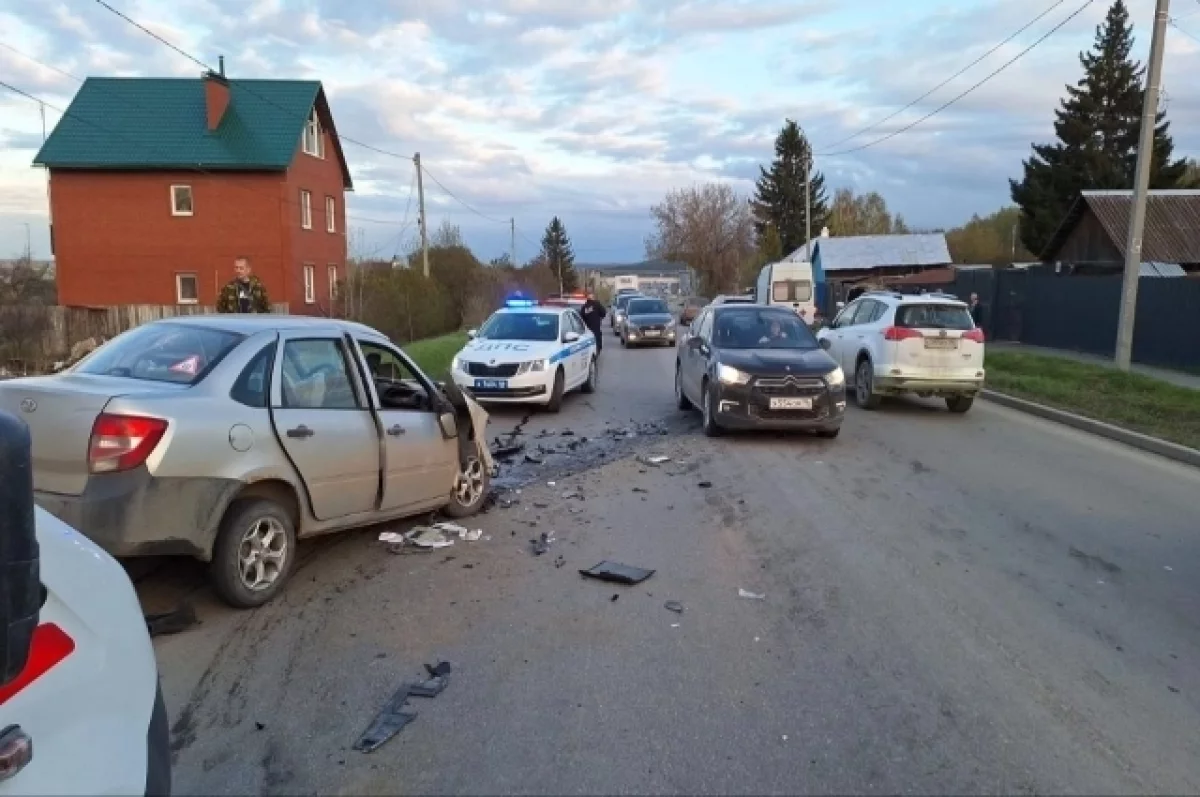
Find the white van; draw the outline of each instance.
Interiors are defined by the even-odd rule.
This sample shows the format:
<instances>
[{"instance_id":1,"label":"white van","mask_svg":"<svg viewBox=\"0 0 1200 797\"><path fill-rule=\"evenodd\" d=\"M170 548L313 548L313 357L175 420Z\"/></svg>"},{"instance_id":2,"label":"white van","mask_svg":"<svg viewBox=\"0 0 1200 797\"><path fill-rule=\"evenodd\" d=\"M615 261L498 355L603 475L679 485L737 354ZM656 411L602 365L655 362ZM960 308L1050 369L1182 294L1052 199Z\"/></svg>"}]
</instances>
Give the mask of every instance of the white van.
<instances>
[{"instance_id":1,"label":"white van","mask_svg":"<svg viewBox=\"0 0 1200 797\"><path fill-rule=\"evenodd\" d=\"M13 416L0 411L0 571L7 600L0 607L0 795L166 795L171 793L169 731L152 644L131 580L115 560L78 532L34 505L29 429Z\"/></svg>"},{"instance_id":2,"label":"white van","mask_svg":"<svg viewBox=\"0 0 1200 797\"><path fill-rule=\"evenodd\" d=\"M760 273L756 284L755 301L760 304L789 307L811 324L814 320L816 312L816 301L812 266L810 262L786 260L764 266Z\"/></svg>"}]
</instances>

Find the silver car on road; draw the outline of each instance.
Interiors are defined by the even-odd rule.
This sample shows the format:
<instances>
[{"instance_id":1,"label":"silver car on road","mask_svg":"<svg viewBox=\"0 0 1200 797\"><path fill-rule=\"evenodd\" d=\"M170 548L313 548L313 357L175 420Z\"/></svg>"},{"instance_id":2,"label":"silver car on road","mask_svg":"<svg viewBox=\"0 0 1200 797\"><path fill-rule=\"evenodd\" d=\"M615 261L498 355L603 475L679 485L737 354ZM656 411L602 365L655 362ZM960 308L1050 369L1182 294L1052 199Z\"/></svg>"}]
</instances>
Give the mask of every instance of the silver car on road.
<instances>
[{"instance_id":1,"label":"silver car on road","mask_svg":"<svg viewBox=\"0 0 1200 797\"><path fill-rule=\"evenodd\" d=\"M454 388L437 385L380 332L360 324L329 319L267 315L191 316L148 324L120 335L62 374L0 382L0 407L26 420L33 434L35 491L38 504L80 530L115 556L188 555L210 563L213 585L224 600L239 608L261 605L277 593L295 566L297 539L437 510L453 517L470 516L483 506L489 486L491 460L486 445L486 413Z\"/></svg>"}]
</instances>

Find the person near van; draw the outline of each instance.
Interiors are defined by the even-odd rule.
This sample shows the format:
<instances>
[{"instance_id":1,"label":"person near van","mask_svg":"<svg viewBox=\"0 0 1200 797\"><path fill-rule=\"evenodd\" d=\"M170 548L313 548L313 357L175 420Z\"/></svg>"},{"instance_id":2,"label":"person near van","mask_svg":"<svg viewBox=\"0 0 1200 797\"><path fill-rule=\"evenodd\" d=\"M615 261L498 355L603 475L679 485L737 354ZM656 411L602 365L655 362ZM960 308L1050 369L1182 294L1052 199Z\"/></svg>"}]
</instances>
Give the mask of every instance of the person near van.
<instances>
[{"instance_id":1,"label":"person near van","mask_svg":"<svg viewBox=\"0 0 1200 797\"><path fill-rule=\"evenodd\" d=\"M594 292L588 290L585 303L580 307L579 312L585 324L595 337L597 352L601 352L603 339L602 330L602 322L608 313L603 305L595 299Z\"/></svg>"},{"instance_id":2,"label":"person near van","mask_svg":"<svg viewBox=\"0 0 1200 797\"><path fill-rule=\"evenodd\" d=\"M247 257L239 256L234 261L235 277L222 288L217 301L217 313L271 313L271 307L265 287L253 273Z\"/></svg>"},{"instance_id":3,"label":"person near van","mask_svg":"<svg viewBox=\"0 0 1200 797\"><path fill-rule=\"evenodd\" d=\"M983 319L983 307L980 301L978 294L974 292L970 294L968 306L970 314L974 322L976 327L981 327Z\"/></svg>"}]
</instances>

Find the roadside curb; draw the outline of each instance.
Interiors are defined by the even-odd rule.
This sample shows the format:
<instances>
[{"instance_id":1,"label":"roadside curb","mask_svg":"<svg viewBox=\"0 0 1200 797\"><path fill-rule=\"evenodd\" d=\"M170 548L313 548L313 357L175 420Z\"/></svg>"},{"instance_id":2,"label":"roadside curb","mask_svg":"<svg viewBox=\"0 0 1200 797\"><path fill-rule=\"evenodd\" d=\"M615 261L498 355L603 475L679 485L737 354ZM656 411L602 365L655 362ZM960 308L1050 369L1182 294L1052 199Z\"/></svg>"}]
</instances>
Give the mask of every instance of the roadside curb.
<instances>
[{"instance_id":1,"label":"roadside curb","mask_svg":"<svg viewBox=\"0 0 1200 797\"><path fill-rule=\"evenodd\" d=\"M1058 409L985 388L980 395L985 399L1000 405L1059 423L1179 462L1200 468L1200 450L1195 449Z\"/></svg>"}]
</instances>

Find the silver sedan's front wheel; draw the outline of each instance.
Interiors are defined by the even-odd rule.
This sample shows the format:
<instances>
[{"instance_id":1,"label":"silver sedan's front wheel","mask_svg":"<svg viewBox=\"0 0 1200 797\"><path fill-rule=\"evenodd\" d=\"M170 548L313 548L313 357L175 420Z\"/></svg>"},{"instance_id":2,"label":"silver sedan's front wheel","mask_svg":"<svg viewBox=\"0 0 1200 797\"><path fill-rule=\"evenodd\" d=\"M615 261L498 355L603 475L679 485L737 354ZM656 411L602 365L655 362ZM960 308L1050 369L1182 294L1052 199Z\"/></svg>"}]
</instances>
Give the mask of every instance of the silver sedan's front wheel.
<instances>
[{"instance_id":1,"label":"silver sedan's front wheel","mask_svg":"<svg viewBox=\"0 0 1200 797\"><path fill-rule=\"evenodd\" d=\"M443 510L446 515L457 518L467 517L476 514L482 507L490 487L490 475L481 460L473 455L460 468L456 475L450 501Z\"/></svg>"}]
</instances>

